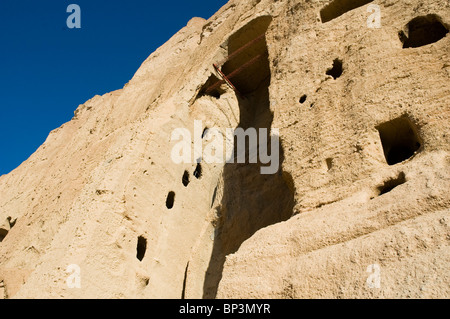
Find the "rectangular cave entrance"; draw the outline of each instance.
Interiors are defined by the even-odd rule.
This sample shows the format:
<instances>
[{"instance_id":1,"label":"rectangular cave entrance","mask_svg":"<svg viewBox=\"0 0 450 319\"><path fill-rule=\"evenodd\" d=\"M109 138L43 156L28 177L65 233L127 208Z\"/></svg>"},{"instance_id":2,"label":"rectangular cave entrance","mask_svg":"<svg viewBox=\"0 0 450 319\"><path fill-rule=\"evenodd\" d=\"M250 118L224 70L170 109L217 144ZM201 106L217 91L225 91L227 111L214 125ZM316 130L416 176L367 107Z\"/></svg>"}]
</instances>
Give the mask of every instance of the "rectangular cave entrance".
<instances>
[{"instance_id":1,"label":"rectangular cave entrance","mask_svg":"<svg viewBox=\"0 0 450 319\"><path fill-rule=\"evenodd\" d=\"M208 95L218 98L225 92L227 86L235 91L241 97L255 91L262 83L270 78L270 67L268 61L268 53L265 35L268 27L272 20L271 16L262 16L252 21L229 38L225 44L228 48L228 56L223 60L214 64L218 75L211 74L207 81L202 87L197 97Z\"/></svg>"},{"instance_id":2,"label":"rectangular cave entrance","mask_svg":"<svg viewBox=\"0 0 450 319\"><path fill-rule=\"evenodd\" d=\"M385 157L388 164L393 165L404 161L415 155L420 149L423 144L416 128L408 116L403 116L377 126L382 144Z\"/></svg>"},{"instance_id":3,"label":"rectangular cave entrance","mask_svg":"<svg viewBox=\"0 0 450 319\"><path fill-rule=\"evenodd\" d=\"M222 71L232 83L239 93L244 96L254 91L264 82L270 79L270 66L268 60L268 51L266 41L265 34L272 20L271 16L263 16L252 21L233 35L228 41L228 56L227 60L221 69Z\"/></svg>"},{"instance_id":4,"label":"rectangular cave entrance","mask_svg":"<svg viewBox=\"0 0 450 319\"><path fill-rule=\"evenodd\" d=\"M320 12L322 23L328 22L344 14L349 11L353 10L369 3L373 2L373 0L334 0L324 7Z\"/></svg>"},{"instance_id":5,"label":"rectangular cave entrance","mask_svg":"<svg viewBox=\"0 0 450 319\"><path fill-rule=\"evenodd\" d=\"M413 19L407 24L404 31L400 31L399 34L400 40L402 41L404 49L411 48L416 48L427 45L437 42L443 38L448 34L449 30L448 26L443 23L440 17L434 14L430 14L425 16L420 16Z\"/></svg>"},{"instance_id":6,"label":"rectangular cave entrance","mask_svg":"<svg viewBox=\"0 0 450 319\"><path fill-rule=\"evenodd\" d=\"M223 267L226 256L237 251L243 242L249 238L260 229L289 219L293 215L294 199L294 192L292 178L280 168L277 173L270 175L261 174L262 162L253 163L249 159L250 152L247 142L245 163L227 163L223 170L223 196L221 201L218 205L218 219L216 223L216 235L214 241L212 253L205 276L203 288L203 297L207 299L216 297L218 286L222 276ZM240 119L238 127L244 129L255 128L258 133L260 128L266 128L270 132L273 120L273 114L270 108L269 88L271 76L267 45L265 35L272 18L266 16L255 19L231 36L228 41L228 59L221 69L223 73L227 74L238 92L237 96L239 104ZM282 168L283 156L283 150L280 146L279 153L279 163ZM235 153L237 157L237 148L235 139ZM270 144L270 137L266 140Z\"/></svg>"}]
</instances>

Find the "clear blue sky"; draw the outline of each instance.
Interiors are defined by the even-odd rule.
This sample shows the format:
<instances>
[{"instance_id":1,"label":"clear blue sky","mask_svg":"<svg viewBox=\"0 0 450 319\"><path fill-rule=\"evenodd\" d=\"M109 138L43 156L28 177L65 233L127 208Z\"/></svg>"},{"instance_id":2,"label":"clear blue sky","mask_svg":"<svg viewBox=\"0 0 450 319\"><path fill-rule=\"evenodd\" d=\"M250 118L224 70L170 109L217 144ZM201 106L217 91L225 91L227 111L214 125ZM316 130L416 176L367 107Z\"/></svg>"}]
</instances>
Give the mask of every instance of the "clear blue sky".
<instances>
[{"instance_id":1,"label":"clear blue sky","mask_svg":"<svg viewBox=\"0 0 450 319\"><path fill-rule=\"evenodd\" d=\"M185 25L194 16L208 19L228 1L226 0L155 1L147 0L0 0L0 175L8 173L28 158L45 140L49 132L72 119L76 107L96 95L101 95L123 87L132 77L143 61L154 51ZM78 4L81 9L81 29L69 29L65 23L69 15L66 11L69 4Z\"/></svg>"}]
</instances>

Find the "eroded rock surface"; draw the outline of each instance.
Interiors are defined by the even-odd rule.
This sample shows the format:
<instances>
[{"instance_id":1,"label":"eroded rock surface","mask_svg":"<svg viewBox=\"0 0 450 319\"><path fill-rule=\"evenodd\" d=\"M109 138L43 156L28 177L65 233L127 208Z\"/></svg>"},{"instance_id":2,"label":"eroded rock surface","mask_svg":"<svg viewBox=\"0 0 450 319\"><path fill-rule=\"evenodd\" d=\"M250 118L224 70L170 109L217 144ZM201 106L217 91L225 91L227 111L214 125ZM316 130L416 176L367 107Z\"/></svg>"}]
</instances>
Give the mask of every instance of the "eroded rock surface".
<instances>
[{"instance_id":1,"label":"eroded rock surface","mask_svg":"<svg viewBox=\"0 0 450 319\"><path fill-rule=\"evenodd\" d=\"M450 296L450 213L450 120L450 35L450 3L444 0L360 1L337 0L231 1L207 21L196 17L154 53L144 63L123 89L93 98L77 108L73 119L51 133L44 144L24 163L8 175L0 176L0 298L445 298ZM171 133L177 128L187 128L195 137L214 127L223 130L235 127L280 129L280 168L276 174L261 175L262 162L237 164L206 163L193 156L191 164L173 163ZM221 80L214 63L227 75L239 94ZM202 131L194 133L194 120L203 121Z\"/></svg>"}]
</instances>

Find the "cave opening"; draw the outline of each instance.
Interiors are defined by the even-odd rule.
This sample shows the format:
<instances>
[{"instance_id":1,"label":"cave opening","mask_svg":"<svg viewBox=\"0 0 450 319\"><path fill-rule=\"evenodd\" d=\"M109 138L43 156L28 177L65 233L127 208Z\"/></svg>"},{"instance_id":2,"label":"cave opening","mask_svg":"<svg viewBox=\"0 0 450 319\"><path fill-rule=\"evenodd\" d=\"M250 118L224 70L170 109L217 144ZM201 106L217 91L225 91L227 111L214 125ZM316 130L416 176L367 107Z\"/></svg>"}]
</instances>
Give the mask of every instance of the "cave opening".
<instances>
[{"instance_id":1,"label":"cave opening","mask_svg":"<svg viewBox=\"0 0 450 319\"><path fill-rule=\"evenodd\" d=\"M391 191L395 188L405 183L406 183L406 178L405 173L401 172L398 176L397 178L393 178L388 180L384 182L385 183L377 188L378 194L380 196L387 193Z\"/></svg>"},{"instance_id":2,"label":"cave opening","mask_svg":"<svg viewBox=\"0 0 450 319\"><path fill-rule=\"evenodd\" d=\"M304 104L305 103L307 99L307 95L303 95L300 99L299 102L300 104Z\"/></svg>"},{"instance_id":3,"label":"cave opening","mask_svg":"<svg viewBox=\"0 0 450 319\"><path fill-rule=\"evenodd\" d=\"M335 59L333 62L333 66L327 70L326 74L332 76L334 80L335 79L339 78L342 75L343 71L343 64L341 60L339 59Z\"/></svg>"},{"instance_id":4,"label":"cave opening","mask_svg":"<svg viewBox=\"0 0 450 319\"><path fill-rule=\"evenodd\" d=\"M174 205L175 196L175 192L171 191L168 195L166 199L166 206L168 209L172 209Z\"/></svg>"},{"instance_id":5,"label":"cave opening","mask_svg":"<svg viewBox=\"0 0 450 319\"><path fill-rule=\"evenodd\" d=\"M218 206L218 217L212 255L205 276L203 291L203 297L207 299L215 298L220 281L226 256L237 251L241 244L259 230L263 228L289 219L293 215L294 199L293 184L288 183L289 174L282 171L283 149L280 145L279 152L279 168L276 174L268 175L261 174L262 162L251 163L246 155L246 163L227 163L224 168L222 174L224 182L222 199ZM240 114L238 127L243 129L254 128L259 132L259 128L265 128L270 132L273 120L273 114L270 108L269 87L271 78L265 34L271 22L272 17L260 17L249 23L230 37L228 43L229 56L235 56L225 64L222 69L224 73L231 74L242 65L249 65L247 61L255 61L249 67L243 70L231 80L241 95L237 94L239 105ZM265 38L237 55L235 53L248 43L261 36ZM247 146L245 152L249 156L250 152ZM237 151L235 138L235 155ZM270 143L269 137L266 143Z\"/></svg>"},{"instance_id":6,"label":"cave opening","mask_svg":"<svg viewBox=\"0 0 450 319\"><path fill-rule=\"evenodd\" d=\"M197 98L199 98L203 96L210 96L219 99L221 95L225 93L226 91L225 83L223 80L219 80L217 76L213 74L211 74L207 81L205 83L200 89L199 94L198 92Z\"/></svg>"},{"instance_id":7,"label":"cave opening","mask_svg":"<svg viewBox=\"0 0 450 319\"><path fill-rule=\"evenodd\" d=\"M365 5L369 3L373 2L373 0L334 0L324 7L320 12L321 19L322 23L328 22L350 11Z\"/></svg>"},{"instance_id":8,"label":"cave opening","mask_svg":"<svg viewBox=\"0 0 450 319\"><path fill-rule=\"evenodd\" d=\"M189 185L190 181L190 176L188 171L184 171L184 173L182 179L182 183L186 188Z\"/></svg>"},{"instance_id":9,"label":"cave opening","mask_svg":"<svg viewBox=\"0 0 450 319\"><path fill-rule=\"evenodd\" d=\"M443 24L440 17L434 14L430 14L425 16L420 16L413 19L406 25L405 31L399 31L399 37L403 44L403 48L416 48L434 43L440 40L446 36L449 31L448 27Z\"/></svg>"},{"instance_id":10,"label":"cave opening","mask_svg":"<svg viewBox=\"0 0 450 319\"><path fill-rule=\"evenodd\" d=\"M138 237L137 248L137 259L140 261L142 261L145 255L147 247L147 240L145 237L141 236Z\"/></svg>"},{"instance_id":11,"label":"cave opening","mask_svg":"<svg viewBox=\"0 0 450 319\"><path fill-rule=\"evenodd\" d=\"M8 233L8 230L4 229L5 228L0 228L0 242L2 242Z\"/></svg>"},{"instance_id":12,"label":"cave opening","mask_svg":"<svg viewBox=\"0 0 450 319\"><path fill-rule=\"evenodd\" d=\"M196 179L200 179L202 176L202 168L201 163L198 163L195 170L193 174Z\"/></svg>"},{"instance_id":13,"label":"cave opening","mask_svg":"<svg viewBox=\"0 0 450 319\"><path fill-rule=\"evenodd\" d=\"M329 171L333 168L333 164L334 160L333 158L327 158L326 161L326 163L328 171Z\"/></svg>"},{"instance_id":14,"label":"cave opening","mask_svg":"<svg viewBox=\"0 0 450 319\"><path fill-rule=\"evenodd\" d=\"M11 229L15 226L17 219L13 219L9 216L10 217L7 217L4 225L2 226L0 226L0 242L2 242L8 234Z\"/></svg>"},{"instance_id":15,"label":"cave opening","mask_svg":"<svg viewBox=\"0 0 450 319\"><path fill-rule=\"evenodd\" d=\"M410 119L407 116L403 116L382 124L377 127L380 137L385 157L388 164L393 165L400 163L414 156L420 149L422 145L422 142L417 130Z\"/></svg>"}]
</instances>

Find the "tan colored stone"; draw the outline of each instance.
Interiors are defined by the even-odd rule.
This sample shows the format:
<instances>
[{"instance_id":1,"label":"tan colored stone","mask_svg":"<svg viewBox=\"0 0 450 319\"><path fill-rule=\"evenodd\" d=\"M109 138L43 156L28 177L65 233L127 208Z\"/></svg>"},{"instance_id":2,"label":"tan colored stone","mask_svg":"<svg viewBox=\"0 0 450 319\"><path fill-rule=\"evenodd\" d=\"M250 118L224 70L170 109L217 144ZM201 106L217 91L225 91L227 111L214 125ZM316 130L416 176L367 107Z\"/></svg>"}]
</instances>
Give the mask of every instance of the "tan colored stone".
<instances>
[{"instance_id":1,"label":"tan colored stone","mask_svg":"<svg viewBox=\"0 0 450 319\"><path fill-rule=\"evenodd\" d=\"M0 221L9 218L7 238L0 243L0 281L4 280L9 298L413 298L448 298L450 294L449 259L450 114L449 35L432 44L403 50L399 34L414 17L436 14L447 29L450 24L450 4L445 0L373 1L381 10L381 28L368 28L368 3L322 24L320 11L331 1L232 0L207 21L197 17L145 60L132 79L120 90L93 98L78 107L72 120L50 133L45 143L25 162L8 175L0 176ZM202 120L204 127L233 128L240 126L279 129L283 155L281 169L276 175L260 175L260 164L202 164L201 178L193 176L197 164L175 164L171 159L171 132L176 128L194 129L194 120ZM241 98L225 84L205 94L218 75L212 66L265 32L265 38L243 55L237 56L222 68L228 75L257 55L262 57L231 80L247 97ZM380 275L379 289L367 283L378 268ZM165 207L169 191L175 193L173 208ZM189 173L189 185L182 185L185 171ZM336 72L341 60L343 72ZM394 166L387 162L401 158ZM406 34L411 38L411 27Z\"/></svg>"}]
</instances>

